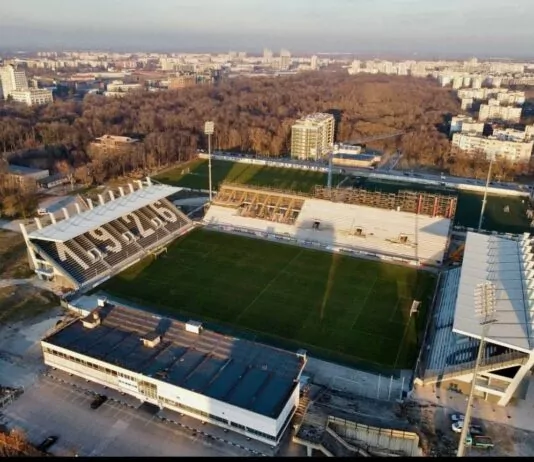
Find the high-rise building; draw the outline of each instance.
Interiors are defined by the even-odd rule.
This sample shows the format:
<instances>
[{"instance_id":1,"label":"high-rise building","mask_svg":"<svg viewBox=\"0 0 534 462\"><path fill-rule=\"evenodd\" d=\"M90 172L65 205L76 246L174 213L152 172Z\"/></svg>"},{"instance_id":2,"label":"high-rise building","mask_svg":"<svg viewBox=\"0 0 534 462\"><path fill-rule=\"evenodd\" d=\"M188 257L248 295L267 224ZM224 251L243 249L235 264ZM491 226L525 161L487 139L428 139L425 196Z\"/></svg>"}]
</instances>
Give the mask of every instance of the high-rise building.
<instances>
[{"instance_id":1,"label":"high-rise building","mask_svg":"<svg viewBox=\"0 0 534 462\"><path fill-rule=\"evenodd\" d=\"M272 61L273 55L273 54L272 50L265 48L263 51L263 62L265 63L269 63Z\"/></svg>"},{"instance_id":2,"label":"high-rise building","mask_svg":"<svg viewBox=\"0 0 534 462\"><path fill-rule=\"evenodd\" d=\"M28 90L28 83L25 72L22 70L17 70L15 66L10 64L6 66L0 67L0 95L3 99L7 99L14 91L23 91Z\"/></svg>"},{"instance_id":3,"label":"high-rise building","mask_svg":"<svg viewBox=\"0 0 534 462\"><path fill-rule=\"evenodd\" d=\"M291 141L291 157L301 159L317 160L328 154L333 149L335 120L333 114L321 113L316 113L307 116L299 120L292 126Z\"/></svg>"},{"instance_id":4,"label":"high-rise building","mask_svg":"<svg viewBox=\"0 0 534 462\"><path fill-rule=\"evenodd\" d=\"M284 49L282 49L280 53L280 68L281 70L285 70L289 69L291 62L291 55L289 51Z\"/></svg>"},{"instance_id":5,"label":"high-rise building","mask_svg":"<svg viewBox=\"0 0 534 462\"><path fill-rule=\"evenodd\" d=\"M313 55L311 58L310 62L310 66L312 70L317 70L318 68L318 59L317 55Z\"/></svg>"}]
</instances>

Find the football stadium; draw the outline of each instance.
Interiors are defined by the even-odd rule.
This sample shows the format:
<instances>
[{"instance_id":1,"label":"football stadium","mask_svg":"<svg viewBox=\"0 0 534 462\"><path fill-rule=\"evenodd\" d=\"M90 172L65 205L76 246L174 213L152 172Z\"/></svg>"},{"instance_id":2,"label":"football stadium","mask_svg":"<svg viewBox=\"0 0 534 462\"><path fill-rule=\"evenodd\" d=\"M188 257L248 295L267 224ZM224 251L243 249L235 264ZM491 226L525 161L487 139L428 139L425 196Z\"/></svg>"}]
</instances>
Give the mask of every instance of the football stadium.
<instances>
[{"instance_id":1,"label":"football stadium","mask_svg":"<svg viewBox=\"0 0 534 462\"><path fill-rule=\"evenodd\" d=\"M504 406L513 398L534 362L532 343L532 244L529 236L466 232L461 266L450 266L449 253L459 198L449 191L374 191L363 188L326 188L318 185L304 192L223 182L200 220L193 221L177 207L182 188L158 183L148 178L88 199L79 198L75 212L63 210L62 217L51 215L48 223L36 218L33 228L22 226L31 266L39 277L64 288L67 302L95 292L99 302L85 309L82 317L59 327L42 341L45 363L155 404L241 433L274 446L278 444L299 404L301 375L309 356L373 371L414 370L416 387L450 382L459 388L473 382L473 369L482 333L477 318L477 290L490 280L498 318L484 338L483 357L475 380L477 394Z\"/></svg>"}]
</instances>

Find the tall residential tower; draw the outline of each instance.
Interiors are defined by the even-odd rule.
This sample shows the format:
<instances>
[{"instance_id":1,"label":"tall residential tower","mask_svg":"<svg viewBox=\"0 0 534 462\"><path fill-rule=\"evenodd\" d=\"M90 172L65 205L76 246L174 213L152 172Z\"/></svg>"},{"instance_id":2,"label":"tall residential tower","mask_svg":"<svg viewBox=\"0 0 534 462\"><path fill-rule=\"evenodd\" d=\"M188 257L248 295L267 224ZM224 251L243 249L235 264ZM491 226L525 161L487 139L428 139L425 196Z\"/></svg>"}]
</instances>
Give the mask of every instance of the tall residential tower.
<instances>
[{"instance_id":1,"label":"tall residential tower","mask_svg":"<svg viewBox=\"0 0 534 462\"><path fill-rule=\"evenodd\" d=\"M316 113L307 116L299 120L292 126L291 149L291 157L301 159L305 159L316 160L327 155L333 149L335 120L333 114L323 113Z\"/></svg>"}]
</instances>

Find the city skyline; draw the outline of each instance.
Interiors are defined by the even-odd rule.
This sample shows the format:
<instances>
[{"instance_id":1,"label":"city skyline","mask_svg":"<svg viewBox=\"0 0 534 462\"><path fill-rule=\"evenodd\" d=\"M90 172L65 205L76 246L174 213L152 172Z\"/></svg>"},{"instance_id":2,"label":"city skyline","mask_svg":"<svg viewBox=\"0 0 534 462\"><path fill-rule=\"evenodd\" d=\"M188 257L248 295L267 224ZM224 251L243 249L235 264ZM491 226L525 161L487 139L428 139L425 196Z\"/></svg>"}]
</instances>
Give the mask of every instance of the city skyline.
<instances>
[{"instance_id":1,"label":"city skyline","mask_svg":"<svg viewBox=\"0 0 534 462\"><path fill-rule=\"evenodd\" d=\"M272 1L230 0L223 2L212 0L160 0L150 3L139 0L92 1L90 8L73 8L73 1L52 0L45 3L34 0L21 0L3 6L0 21L0 42L3 48L22 49L52 49L97 48L130 51L223 51L233 49L259 53L264 46L277 51L284 47L296 53L315 52L376 53L452 56L476 55L483 57L527 57L530 52L526 44L534 42L534 32L529 26L529 20L534 14L534 3L528 0L517 0L511 10L495 0L472 0L468 3L452 0L445 4L421 0L334 0L328 3L309 0Z\"/></svg>"}]
</instances>

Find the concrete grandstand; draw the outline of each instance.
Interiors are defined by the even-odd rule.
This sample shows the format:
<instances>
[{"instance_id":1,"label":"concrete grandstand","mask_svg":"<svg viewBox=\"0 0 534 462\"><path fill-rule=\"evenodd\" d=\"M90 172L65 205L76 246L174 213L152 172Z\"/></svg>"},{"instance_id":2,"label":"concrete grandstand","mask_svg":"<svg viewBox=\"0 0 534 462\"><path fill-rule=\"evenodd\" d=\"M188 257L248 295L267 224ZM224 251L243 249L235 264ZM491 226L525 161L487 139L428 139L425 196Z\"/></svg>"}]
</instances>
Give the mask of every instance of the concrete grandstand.
<instances>
[{"instance_id":1,"label":"concrete grandstand","mask_svg":"<svg viewBox=\"0 0 534 462\"><path fill-rule=\"evenodd\" d=\"M505 407L512 398L520 398L523 380L529 375L534 363L534 338L532 333L534 313L534 301L532 289L534 283L533 262L533 240L528 233L522 236L506 237L468 232L466 240L462 266L442 273L434 315L430 322L429 343L424 351L416 383L427 385L446 382L451 386L461 389L474 380L474 367L479 346L482 328L476 314L475 291L476 285L488 281L495 285L495 300L496 322L491 325L484 341L484 349L475 384L475 392L479 397Z\"/></svg>"},{"instance_id":2,"label":"concrete grandstand","mask_svg":"<svg viewBox=\"0 0 534 462\"><path fill-rule=\"evenodd\" d=\"M106 198L99 194L99 204L94 206L91 200L84 202L85 210L77 203L77 213L71 216L64 208L64 219L59 220L54 214L50 214L51 224L43 227L41 220L36 218L36 229L29 232L22 223L21 227L27 245L31 267L41 279L52 280L66 288L77 290L91 288L162 247L193 227L193 223L166 198L180 190L179 188L153 183L148 178L145 183L138 181L136 190L133 184L129 184L127 192L121 187L116 193L109 191Z\"/></svg>"},{"instance_id":3,"label":"concrete grandstand","mask_svg":"<svg viewBox=\"0 0 534 462\"><path fill-rule=\"evenodd\" d=\"M331 250L344 250L355 254L368 255L415 265L441 266L448 244L452 220L457 200L453 197L423 193L386 194L363 191L339 190L340 197L330 195L327 190L321 189L313 196L290 194L286 192L223 184L204 218L205 225L228 231L235 230L285 240L292 240L296 243L313 246L317 244Z\"/></svg>"}]
</instances>

